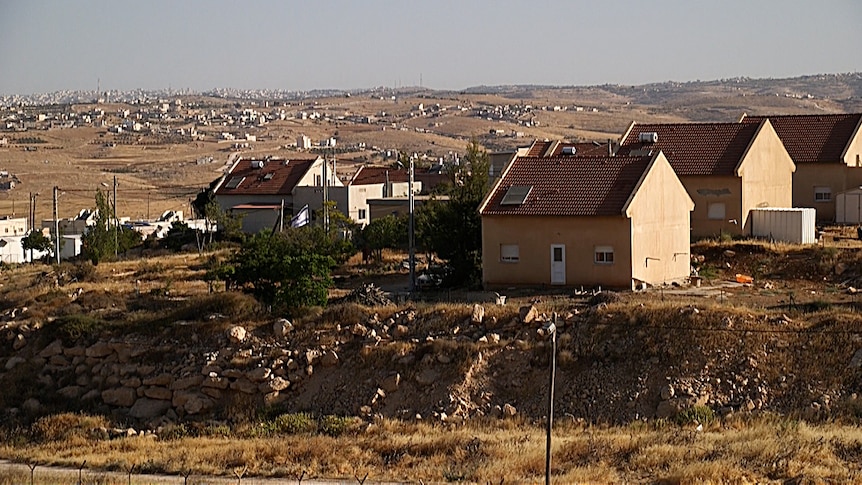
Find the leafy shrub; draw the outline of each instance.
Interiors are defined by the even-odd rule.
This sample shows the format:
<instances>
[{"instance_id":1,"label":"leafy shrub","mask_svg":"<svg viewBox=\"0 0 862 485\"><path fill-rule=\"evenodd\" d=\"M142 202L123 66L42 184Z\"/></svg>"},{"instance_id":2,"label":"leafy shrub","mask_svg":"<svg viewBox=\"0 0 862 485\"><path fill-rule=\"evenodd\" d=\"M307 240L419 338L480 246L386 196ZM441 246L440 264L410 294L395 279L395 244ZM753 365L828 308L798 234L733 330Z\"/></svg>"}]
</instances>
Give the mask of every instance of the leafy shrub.
<instances>
[{"instance_id":1,"label":"leafy shrub","mask_svg":"<svg viewBox=\"0 0 862 485\"><path fill-rule=\"evenodd\" d=\"M312 415L305 413L291 413L277 416L273 421L275 432L282 434L293 434L312 433L316 431L317 425Z\"/></svg>"},{"instance_id":2,"label":"leafy shrub","mask_svg":"<svg viewBox=\"0 0 862 485\"><path fill-rule=\"evenodd\" d=\"M355 429L358 419L349 417L330 415L323 415L318 422L318 433L333 437L338 437L345 433Z\"/></svg>"},{"instance_id":3,"label":"leafy shrub","mask_svg":"<svg viewBox=\"0 0 862 485\"><path fill-rule=\"evenodd\" d=\"M107 327L105 322L101 319L92 315L82 314L74 314L65 316L59 318L46 327L58 337L66 344L71 344L80 339L88 339L99 336Z\"/></svg>"},{"instance_id":4,"label":"leafy shrub","mask_svg":"<svg viewBox=\"0 0 862 485\"><path fill-rule=\"evenodd\" d=\"M715 421L715 415L713 410L707 406L693 406L678 413L675 419L678 424L683 425L696 422L700 424L707 425Z\"/></svg>"}]
</instances>

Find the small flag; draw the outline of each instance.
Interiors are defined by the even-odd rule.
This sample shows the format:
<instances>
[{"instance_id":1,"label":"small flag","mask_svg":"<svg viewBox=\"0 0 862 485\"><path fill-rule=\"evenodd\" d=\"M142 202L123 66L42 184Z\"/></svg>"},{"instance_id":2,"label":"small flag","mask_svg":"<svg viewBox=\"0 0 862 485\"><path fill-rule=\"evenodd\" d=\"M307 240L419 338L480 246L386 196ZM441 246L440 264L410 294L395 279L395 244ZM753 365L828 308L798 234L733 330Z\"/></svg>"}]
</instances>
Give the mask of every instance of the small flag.
<instances>
[{"instance_id":1,"label":"small flag","mask_svg":"<svg viewBox=\"0 0 862 485\"><path fill-rule=\"evenodd\" d=\"M290 226L294 228L301 227L309 223L309 209L307 203L290 221Z\"/></svg>"}]
</instances>

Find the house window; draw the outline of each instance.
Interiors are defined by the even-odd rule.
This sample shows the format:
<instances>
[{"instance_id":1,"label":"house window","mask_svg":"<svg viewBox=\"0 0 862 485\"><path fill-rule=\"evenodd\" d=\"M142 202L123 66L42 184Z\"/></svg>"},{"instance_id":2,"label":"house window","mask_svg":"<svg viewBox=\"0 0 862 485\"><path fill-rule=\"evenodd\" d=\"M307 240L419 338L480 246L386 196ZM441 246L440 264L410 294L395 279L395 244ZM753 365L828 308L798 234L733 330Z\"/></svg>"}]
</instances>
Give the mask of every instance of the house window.
<instances>
[{"instance_id":1,"label":"house window","mask_svg":"<svg viewBox=\"0 0 862 485\"><path fill-rule=\"evenodd\" d=\"M500 258L501 262L519 262L519 246L515 244L500 244Z\"/></svg>"},{"instance_id":2,"label":"house window","mask_svg":"<svg viewBox=\"0 0 862 485\"><path fill-rule=\"evenodd\" d=\"M361 220L365 220L366 218L366 209L359 209L358 212L358 219Z\"/></svg>"},{"instance_id":3,"label":"house window","mask_svg":"<svg viewBox=\"0 0 862 485\"><path fill-rule=\"evenodd\" d=\"M613 247L609 246L596 246L594 254L594 262L597 264L613 264L614 260L614 251Z\"/></svg>"},{"instance_id":4,"label":"house window","mask_svg":"<svg viewBox=\"0 0 862 485\"><path fill-rule=\"evenodd\" d=\"M831 194L832 195L830 187L814 187L814 198L815 202L828 202L832 200Z\"/></svg>"},{"instance_id":5,"label":"house window","mask_svg":"<svg viewBox=\"0 0 862 485\"><path fill-rule=\"evenodd\" d=\"M708 205L708 219L715 220L724 220L726 217L726 205L722 202L717 203L712 203Z\"/></svg>"}]
</instances>

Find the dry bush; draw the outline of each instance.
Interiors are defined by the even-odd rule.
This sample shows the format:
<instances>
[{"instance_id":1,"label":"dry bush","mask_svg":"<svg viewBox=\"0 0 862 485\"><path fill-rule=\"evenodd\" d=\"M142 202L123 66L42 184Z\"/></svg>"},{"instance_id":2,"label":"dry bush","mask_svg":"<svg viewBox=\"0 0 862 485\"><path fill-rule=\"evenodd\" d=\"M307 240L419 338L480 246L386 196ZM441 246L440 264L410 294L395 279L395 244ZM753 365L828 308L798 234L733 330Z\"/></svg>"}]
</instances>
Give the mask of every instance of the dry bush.
<instances>
[{"instance_id":1,"label":"dry bush","mask_svg":"<svg viewBox=\"0 0 862 485\"><path fill-rule=\"evenodd\" d=\"M32 425L31 430L34 440L41 443L69 440L75 437L89 439L99 438L98 428L106 428L110 426L105 417L66 413L42 417Z\"/></svg>"}]
</instances>

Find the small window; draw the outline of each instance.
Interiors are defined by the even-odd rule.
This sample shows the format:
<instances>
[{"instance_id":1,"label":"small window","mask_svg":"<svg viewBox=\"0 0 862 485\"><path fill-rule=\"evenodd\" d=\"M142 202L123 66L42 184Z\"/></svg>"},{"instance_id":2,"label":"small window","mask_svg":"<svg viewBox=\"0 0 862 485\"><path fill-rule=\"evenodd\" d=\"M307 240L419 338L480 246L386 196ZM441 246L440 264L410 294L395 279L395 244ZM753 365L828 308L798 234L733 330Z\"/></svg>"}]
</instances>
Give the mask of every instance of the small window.
<instances>
[{"instance_id":1,"label":"small window","mask_svg":"<svg viewBox=\"0 0 862 485\"><path fill-rule=\"evenodd\" d=\"M814 192L814 198L815 202L828 202L832 200L831 194L832 195L830 187L815 187Z\"/></svg>"},{"instance_id":2,"label":"small window","mask_svg":"<svg viewBox=\"0 0 862 485\"><path fill-rule=\"evenodd\" d=\"M358 212L358 219L361 220L365 220L366 218L366 209L359 209Z\"/></svg>"},{"instance_id":3,"label":"small window","mask_svg":"<svg viewBox=\"0 0 862 485\"><path fill-rule=\"evenodd\" d=\"M708 219L715 220L724 220L726 217L726 207L725 203L721 202L722 203L712 203L708 205Z\"/></svg>"},{"instance_id":4,"label":"small window","mask_svg":"<svg viewBox=\"0 0 862 485\"><path fill-rule=\"evenodd\" d=\"M315 182L314 183L315 186L322 186L322 176L316 174L314 177Z\"/></svg>"},{"instance_id":5,"label":"small window","mask_svg":"<svg viewBox=\"0 0 862 485\"><path fill-rule=\"evenodd\" d=\"M614 251L613 247L609 246L597 246L595 249L595 257L594 262L598 264L613 264L614 260Z\"/></svg>"},{"instance_id":6,"label":"small window","mask_svg":"<svg viewBox=\"0 0 862 485\"><path fill-rule=\"evenodd\" d=\"M501 244L500 247L500 258L501 262L519 262L519 246L512 244Z\"/></svg>"}]
</instances>

